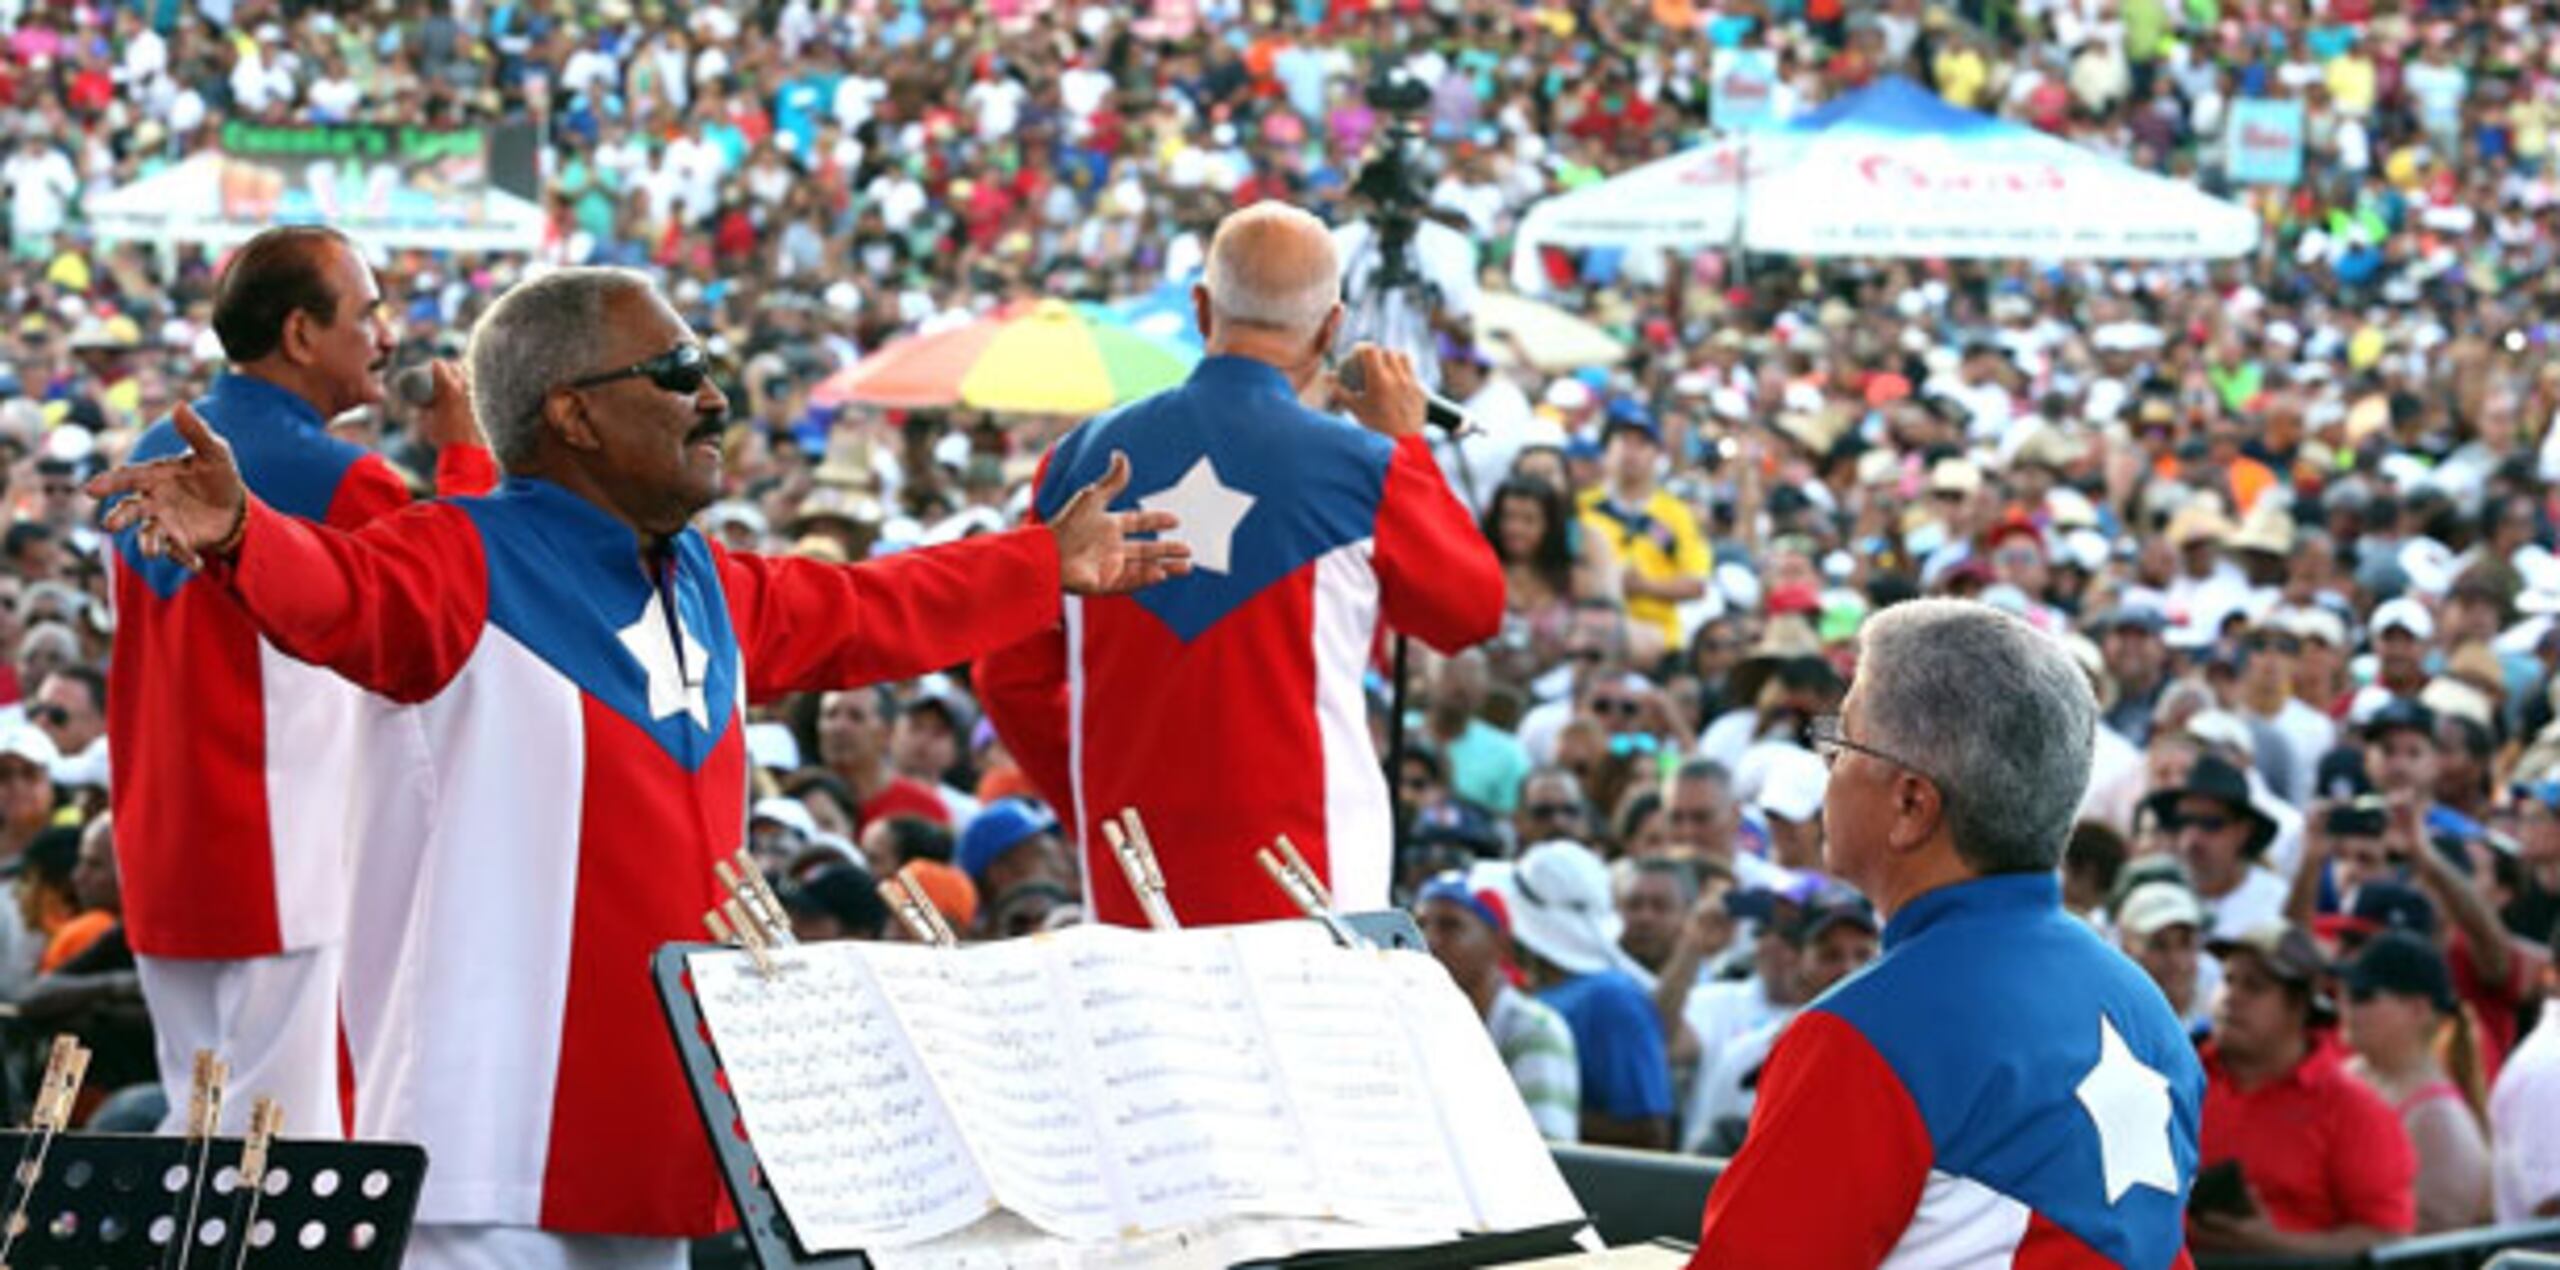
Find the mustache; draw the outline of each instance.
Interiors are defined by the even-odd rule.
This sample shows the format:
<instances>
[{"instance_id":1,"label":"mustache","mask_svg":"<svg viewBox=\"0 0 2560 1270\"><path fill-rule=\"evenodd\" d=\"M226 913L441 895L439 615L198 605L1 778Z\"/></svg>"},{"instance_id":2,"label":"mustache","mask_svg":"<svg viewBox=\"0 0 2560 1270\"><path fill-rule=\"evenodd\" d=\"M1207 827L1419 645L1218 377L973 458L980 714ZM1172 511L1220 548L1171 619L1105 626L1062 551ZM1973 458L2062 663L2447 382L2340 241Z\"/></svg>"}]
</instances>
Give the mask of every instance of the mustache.
<instances>
[{"instance_id":1,"label":"mustache","mask_svg":"<svg viewBox=\"0 0 2560 1270\"><path fill-rule=\"evenodd\" d=\"M717 440L724 436L728 425L728 419L725 412L707 415L700 424L686 435L687 444L710 440Z\"/></svg>"}]
</instances>

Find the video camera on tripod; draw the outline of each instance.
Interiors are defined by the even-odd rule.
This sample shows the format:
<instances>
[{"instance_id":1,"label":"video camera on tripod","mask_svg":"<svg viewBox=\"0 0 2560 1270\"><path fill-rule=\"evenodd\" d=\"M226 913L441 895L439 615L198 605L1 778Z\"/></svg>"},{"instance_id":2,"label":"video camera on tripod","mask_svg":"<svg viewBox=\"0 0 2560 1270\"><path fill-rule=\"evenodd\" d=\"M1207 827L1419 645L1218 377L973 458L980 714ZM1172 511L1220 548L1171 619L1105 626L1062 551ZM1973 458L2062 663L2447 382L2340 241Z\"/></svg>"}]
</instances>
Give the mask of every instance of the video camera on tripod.
<instances>
[{"instance_id":1,"label":"video camera on tripod","mask_svg":"<svg viewBox=\"0 0 2560 1270\"><path fill-rule=\"evenodd\" d=\"M1382 60L1364 88L1364 101L1387 120L1376 148L1355 176L1351 191L1371 204L1380 257L1378 271L1367 280L1374 292L1425 282L1414 259L1413 242L1429 200L1429 173L1422 155L1423 138L1419 120L1431 102L1430 88L1402 67Z\"/></svg>"}]
</instances>

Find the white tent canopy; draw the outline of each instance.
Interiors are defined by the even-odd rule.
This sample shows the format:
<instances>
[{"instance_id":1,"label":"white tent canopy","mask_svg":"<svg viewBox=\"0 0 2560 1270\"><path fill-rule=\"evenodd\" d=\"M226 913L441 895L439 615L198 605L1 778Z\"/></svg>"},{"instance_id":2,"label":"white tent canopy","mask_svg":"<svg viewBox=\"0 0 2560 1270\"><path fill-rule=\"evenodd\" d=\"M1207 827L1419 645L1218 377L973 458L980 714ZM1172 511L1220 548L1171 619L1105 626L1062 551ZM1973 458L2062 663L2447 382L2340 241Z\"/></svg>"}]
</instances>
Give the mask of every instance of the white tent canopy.
<instances>
[{"instance_id":1,"label":"white tent canopy","mask_svg":"<svg viewBox=\"0 0 2560 1270\"><path fill-rule=\"evenodd\" d=\"M82 206L92 232L102 240L147 242L165 245L200 243L217 248L233 245L270 226L264 222L230 219L224 214L223 179L226 160L222 154L208 151L127 186L91 195ZM543 225L541 209L525 200L491 187L475 197L483 201L477 219L456 215L441 223L371 219L358 212L328 222L365 248L380 250L443 250L473 252L530 252L540 245Z\"/></svg>"},{"instance_id":2,"label":"white tent canopy","mask_svg":"<svg viewBox=\"0 0 2560 1270\"><path fill-rule=\"evenodd\" d=\"M1906 80L1890 78L1771 130L1728 136L1534 206L1522 221L1514 261L1515 286L1540 289L1539 247L1550 246L1694 251L1745 246L1749 251L1800 256L2157 260L2230 257L2255 248L2259 226L2250 212L2184 182L2156 175L2018 124L1954 107Z\"/></svg>"}]
</instances>

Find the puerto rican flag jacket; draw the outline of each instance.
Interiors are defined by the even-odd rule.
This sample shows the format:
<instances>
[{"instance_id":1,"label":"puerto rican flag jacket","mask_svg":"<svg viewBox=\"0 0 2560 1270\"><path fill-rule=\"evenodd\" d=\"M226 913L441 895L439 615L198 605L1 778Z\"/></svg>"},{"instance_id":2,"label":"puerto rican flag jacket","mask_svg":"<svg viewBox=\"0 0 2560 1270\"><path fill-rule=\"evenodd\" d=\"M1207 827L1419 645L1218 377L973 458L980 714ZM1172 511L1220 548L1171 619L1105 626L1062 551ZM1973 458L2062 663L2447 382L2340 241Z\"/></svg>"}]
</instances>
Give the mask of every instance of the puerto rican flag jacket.
<instances>
[{"instance_id":1,"label":"puerto rican flag jacket","mask_svg":"<svg viewBox=\"0 0 2560 1270\"><path fill-rule=\"evenodd\" d=\"M228 592L172 561L142 557L133 528L113 536L112 591L117 627L111 658L107 741L115 763L112 792L126 929L135 952L156 957L235 959L270 955L336 941L343 931L347 888L345 845L355 833L354 777L381 704L335 676L286 657L259 633ZM326 420L301 396L256 377L226 372L193 406L227 443L252 494L285 515L349 530L410 505L408 488L381 457L326 433ZM495 466L485 448L454 446L440 455L437 486L445 494L484 492L495 482ZM165 419L143 434L131 457L143 462L182 453L186 445Z\"/></svg>"},{"instance_id":2,"label":"puerto rican flag jacket","mask_svg":"<svg viewBox=\"0 0 2560 1270\"><path fill-rule=\"evenodd\" d=\"M712 865L744 842L749 777L742 706L788 693L907 677L959 663L1057 621L1061 578L1053 536L1036 526L852 566L727 552L691 529L653 548L601 508L547 481L509 477L492 495L423 505L350 535L312 527L253 502L239 552L209 565L275 646L408 706L406 743L378 747L360 778L372 824L358 853L344 1010L356 1076L356 1134L423 1142L434 1160L418 1219L640 1236L697 1237L730 1219L645 967L660 943L700 938L700 916L723 897Z\"/></svg>"},{"instance_id":3,"label":"puerto rican flag jacket","mask_svg":"<svg viewBox=\"0 0 2560 1270\"><path fill-rule=\"evenodd\" d=\"M1883 934L1884 955L1813 1002L1785 1029L1766 1067L1745 1144L1711 1192L1693 1267L1992 1267L2154 1270L2185 1265L2183 1210L2197 1171L2204 1071L2184 1030L2149 977L2063 910L2054 873L2001 874L1927 892L1893 915Z\"/></svg>"},{"instance_id":4,"label":"puerto rican flag jacket","mask_svg":"<svg viewBox=\"0 0 2560 1270\"><path fill-rule=\"evenodd\" d=\"M1061 625L979 663L976 684L1007 749L1080 835L1091 912L1120 925L1144 920L1098 825L1124 808L1138 808L1158 851L1170 903L1186 924L1236 923L1298 915L1256 863L1256 851L1286 833L1350 911L1387 905L1394 849L1387 791L1369 727L1364 685L1381 625L1450 651L1490 638L1503 616L1504 580L1494 552L1441 476L1422 437L1392 441L1342 418L1304 408L1279 370L1245 358L1205 358L1185 384L1084 424L1060 441L1043 463L1033 510L1046 519L1125 451L1133 471L1121 505L1176 511L1193 571L1131 596L1067 599Z\"/></svg>"}]
</instances>

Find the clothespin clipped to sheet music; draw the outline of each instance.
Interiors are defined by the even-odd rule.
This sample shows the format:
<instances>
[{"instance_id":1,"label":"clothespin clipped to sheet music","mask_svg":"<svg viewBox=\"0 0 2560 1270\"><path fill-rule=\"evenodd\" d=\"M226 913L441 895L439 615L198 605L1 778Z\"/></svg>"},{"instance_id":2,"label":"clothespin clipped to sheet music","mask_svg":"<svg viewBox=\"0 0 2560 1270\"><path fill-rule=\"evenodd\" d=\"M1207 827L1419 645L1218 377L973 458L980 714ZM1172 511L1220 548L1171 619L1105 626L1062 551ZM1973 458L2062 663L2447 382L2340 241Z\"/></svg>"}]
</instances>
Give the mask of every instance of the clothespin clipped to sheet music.
<instances>
[{"instance_id":1,"label":"clothespin clipped to sheet music","mask_svg":"<svg viewBox=\"0 0 2560 1270\"><path fill-rule=\"evenodd\" d=\"M1277 853L1270 847L1259 849L1256 857L1277 886L1310 918L1322 923L1340 945L1347 948L1367 947L1369 943L1343 922L1333 908L1330 893L1289 839L1283 834L1276 839Z\"/></svg>"},{"instance_id":2,"label":"clothespin clipped to sheet music","mask_svg":"<svg viewBox=\"0 0 2560 1270\"><path fill-rule=\"evenodd\" d=\"M1121 810L1117 818L1106 817L1102 823L1103 832L1152 928L1159 931L1180 930L1180 924L1167 899L1164 880L1154 848L1137 810L1132 807Z\"/></svg>"},{"instance_id":3,"label":"clothespin clipped to sheet music","mask_svg":"<svg viewBox=\"0 0 2560 1270\"><path fill-rule=\"evenodd\" d=\"M760 926L748 918L738 900L734 897L705 912L702 919L706 928L717 942L740 948L748 953L761 977L771 979L777 970Z\"/></svg>"},{"instance_id":4,"label":"clothespin clipped to sheet music","mask_svg":"<svg viewBox=\"0 0 2560 1270\"><path fill-rule=\"evenodd\" d=\"M904 874L895 874L878 884L878 893L901 923L919 943L940 948L956 948L959 942L955 933L941 913L930 901L929 897Z\"/></svg>"},{"instance_id":5,"label":"clothespin clipped to sheet music","mask_svg":"<svg viewBox=\"0 0 2560 1270\"><path fill-rule=\"evenodd\" d=\"M731 860L714 863L715 872L725 887L764 928L768 945L774 947L788 947L798 942L791 931L788 917L766 878L747 850L742 847Z\"/></svg>"}]
</instances>

